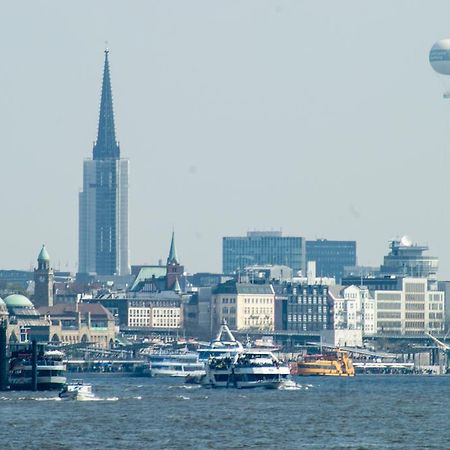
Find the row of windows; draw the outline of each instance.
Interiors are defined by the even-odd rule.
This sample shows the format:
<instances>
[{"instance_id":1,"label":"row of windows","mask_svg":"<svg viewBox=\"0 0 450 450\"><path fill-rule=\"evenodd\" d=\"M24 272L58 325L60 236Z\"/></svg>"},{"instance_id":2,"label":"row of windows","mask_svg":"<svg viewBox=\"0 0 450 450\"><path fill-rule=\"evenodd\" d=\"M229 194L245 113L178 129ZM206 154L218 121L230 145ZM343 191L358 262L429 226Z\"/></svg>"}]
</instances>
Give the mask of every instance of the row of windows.
<instances>
[{"instance_id":1,"label":"row of windows","mask_svg":"<svg viewBox=\"0 0 450 450\"><path fill-rule=\"evenodd\" d=\"M378 312L377 314L377 318L380 319L400 319L401 317L401 313L399 312Z\"/></svg>"},{"instance_id":2,"label":"row of windows","mask_svg":"<svg viewBox=\"0 0 450 450\"><path fill-rule=\"evenodd\" d=\"M271 308L258 308L260 307L253 308L247 307L245 308L244 309L244 314L259 314L272 315L273 313L273 309Z\"/></svg>"},{"instance_id":3,"label":"row of windows","mask_svg":"<svg viewBox=\"0 0 450 450\"><path fill-rule=\"evenodd\" d=\"M226 303L235 304L236 302L236 298L223 298L222 301L223 304L228 304Z\"/></svg>"},{"instance_id":4,"label":"row of windows","mask_svg":"<svg viewBox=\"0 0 450 450\"><path fill-rule=\"evenodd\" d=\"M294 314L292 315L288 315L288 322L315 322L319 321L320 322L324 322L327 320L327 316L323 315L298 315Z\"/></svg>"},{"instance_id":5,"label":"row of windows","mask_svg":"<svg viewBox=\"0 0 450 450\"><path fill-rule=\"evenodd\" d=\"M229 314L227 313L234 314L236 313L236 308L234 307L223 307L222 309L222 313L225 314Z\"/></svg>"},{"instance_id":6,"label":"row of windows","mask_svg":"<svg viewBox=\"0 0 450 450\"><path fill-rule=\"evenodd\" d=\"M244 298L244 303L247 304L272 304L273 302L273 298Z\"/></svg>"},{"instance_id":7,"label":"row of windows","mask_svg":"<svg viewBox=\"0 0 450 450\"><path fill-rule=\"evenodd\" d=\"M250 317L244 319L244 325L251 325L249 326L256 325L271 325L272 323L272 321L270 317L258 317L254 318Z\"/></svg>"},{"instance_id":8,"label":"row of windows","mask_svg":"<svg viewBox=\"0 0 450 450\"><path fill-rule=\"evenodd\" d=\"M315 305L320 304L318 305L326 304L327 302L327 297L290 297L289 301L291 302L289 303L306 304Z\"/></svg>"},{"instance_id":9,"label":"row of windows","mask_svg":"<svg viewBox=\"0 0 450 450\"><path fill-rule=\"evenodd\" d=\"M304 306L300 307L291 307L287 310L293 313L296 312L297 314L300 313L306 313L310 314L317 313L326 313L328 310L327 306L307 307Z\"/></svg>"},{"instance_id":10,"label":"row of windows","mask_svg":"<svg viewBox=\"0 0 450 450\"><path fill-rule=\"evenodd\" d=\"M376 297L377 300L400 301L401 301L401 293L393 293L377 292Z\"/></svg>"}]
</instances>

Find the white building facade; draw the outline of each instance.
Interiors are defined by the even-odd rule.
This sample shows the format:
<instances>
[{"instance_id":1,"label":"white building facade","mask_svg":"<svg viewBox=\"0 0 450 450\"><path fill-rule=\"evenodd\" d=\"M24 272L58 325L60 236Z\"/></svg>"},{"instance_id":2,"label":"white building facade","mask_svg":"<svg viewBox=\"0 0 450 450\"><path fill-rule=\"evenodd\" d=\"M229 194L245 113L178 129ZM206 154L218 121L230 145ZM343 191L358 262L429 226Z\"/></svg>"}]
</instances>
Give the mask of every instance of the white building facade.
<instances>
[{"instance_id":1,"label":"white building facade","mask_svg":"<svg viewBox=\"0 0 450 450\"><path fill-rule=\"evenodd\" d=\"M372 335L376 333L376 304L375 299L371 297L370 293L367 287L359 287L354 285L340 289L334 289L330 291L333 302L334 330L361 330L364 335Z\"/></svg>"},{"instance_id":2,"label":"white building facade","mask_svg":"<svg viewBox=\"0 0 450 450\"><path fill-rule=\"evenodd\" d=\"M402 279L402 290L388 291L375 291L374 296L376 304L376 322L377 334L394 335L423 335L426 331L435 334L439 334L444 330L445 316L445 293L441 291L428 290L428 280L425 278L412 278L408 277Z\"/></svg>"}]
</instances>

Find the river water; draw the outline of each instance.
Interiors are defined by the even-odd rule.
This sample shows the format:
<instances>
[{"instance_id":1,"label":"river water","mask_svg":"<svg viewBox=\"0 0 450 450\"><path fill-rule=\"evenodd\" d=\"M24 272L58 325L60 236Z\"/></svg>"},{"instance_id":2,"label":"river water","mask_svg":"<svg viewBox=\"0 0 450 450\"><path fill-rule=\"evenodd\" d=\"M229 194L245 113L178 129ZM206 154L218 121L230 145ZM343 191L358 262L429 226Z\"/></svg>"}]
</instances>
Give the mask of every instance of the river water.
<instances>
[{"instance_id":1,"label":"river water","mask_svg":"<svg viewBox=\"0 0 450 450\"><path fill-rule=\"evenodd\" d=\"M15 392L0 393L0 449L283 449L450 449L450 376L376 376L364 375L353 378L296 378L301 388L294 390L263 390L209 389L183 384L182 380L170 378L134 378L120 374L83 374L83 379L93 384L97 399L89 402L60 401L54 392L37 393Z\"/></svg>"}]
</instances>

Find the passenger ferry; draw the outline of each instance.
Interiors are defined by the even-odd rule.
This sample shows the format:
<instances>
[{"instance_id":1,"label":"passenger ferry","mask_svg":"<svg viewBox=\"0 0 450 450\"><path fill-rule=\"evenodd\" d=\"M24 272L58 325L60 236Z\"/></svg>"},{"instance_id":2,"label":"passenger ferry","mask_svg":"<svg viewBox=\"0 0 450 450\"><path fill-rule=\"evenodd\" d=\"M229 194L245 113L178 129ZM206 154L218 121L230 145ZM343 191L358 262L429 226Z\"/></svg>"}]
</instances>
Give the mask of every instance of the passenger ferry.
<instances>
[{"instance_id":1,"label":"passenger ferry","mask_svg":"<svg viewBox=\"0 0 450 450\"><path fill-rule=\"evenodd\" d=\"M150 376L157 376L185 377L189 376L194 377L204 375L205 372L203 363L199 361L199 357L197 353L191 352L186 353L164 353L154 354L149 356L150 364Z\"/></svg>"},{"instance_id":2,"label":"passenger ferry","mask_svg":"<svg viewBox=\"0 0 450 450\"><path fill-rule=\"evenodd\" d=\"M63 361L64 354L56 349L51 351L47 351L39 355L37 361L37 386L38 390L51 390L60 389L66 384L66 366ZM11 390L32 390L32 370L31 355L30 351L15 351L12 355L9 372L9 382Z\"/></svg>"},{"instance_id":3,"label":"passenger ferry","mask_svg":"<svg viewBox=\"0 0 450 450\"><path fill-rule=\"evenodd\" d=\"M267 388L277 388L291 380L290 370L288 366L280 361L272 352L268 351L253 349L245 349L231 357L217 358L211 358L206 365L206 375L203 384L212 387L241 388L264 387Z\"/></svg>"},{"instance_id":4,"label":"passenger ferry","mask_svg":"<svg viewBox=\"0 0 450 450\"><path fill-rule=\"evenodd\" d=\"M269 349L245 348L235 338L224 320L217 335L208 348L199 350L200 359L205 361L205 375L200 381L204 386L215 387L229 387L242 388L259 387L276 388L290 379L290 372L289 367L281 362Z\"/></svg>"},{"instance_id":5,"label":"passenger ferry","mask_svg":"<svg viewBox=\"0 0 450 450\"><path fill-rule=\"evenodd\" d=\"M291 364L291 371L292 375L307 376L355 376L355 369L353 365L352 360L345 351L336 350L335 352L332 352L321 355L306 355L302 361L298 361Z\"/></svg>"}]
</instances>

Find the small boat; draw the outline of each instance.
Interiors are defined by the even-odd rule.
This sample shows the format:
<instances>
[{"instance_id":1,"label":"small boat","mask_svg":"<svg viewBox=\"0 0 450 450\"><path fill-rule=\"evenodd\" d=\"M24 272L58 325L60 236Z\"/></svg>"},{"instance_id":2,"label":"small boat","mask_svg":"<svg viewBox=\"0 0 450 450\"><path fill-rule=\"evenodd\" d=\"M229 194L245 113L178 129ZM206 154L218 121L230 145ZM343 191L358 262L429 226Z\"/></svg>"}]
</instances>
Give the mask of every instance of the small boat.
<instances>
[{"instance_id":1,"label":"small boat","mask_svg":"<svg viewBox=\"0 0 450 450\"><path fill-rule=\"evenodd\" d=\"M345 351L337 350L333 352L317 355L305 355L302 361L297 361L291 364L291 375L308 376L355 376L355 369L353 365L352 360Z\"/></svg>"},{"instance_id":2,"label":"small boat","mask_svg":"<svg viewBox=\"0 0 450 450\"><path fill-rule=\"evenodd\" d=\"M59 393L59 397L64 400L77 400L82 401L87 400L91 400L95 398L95 396L92 392L92 385L88 383L85 383L81 380L74 380L71 382L67 383Z\"/></svg>"}]
</instances>

